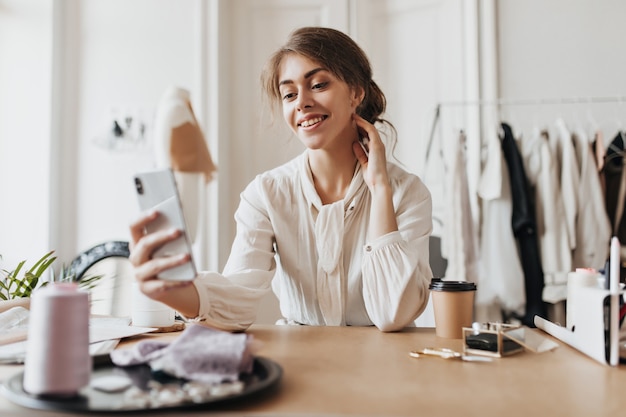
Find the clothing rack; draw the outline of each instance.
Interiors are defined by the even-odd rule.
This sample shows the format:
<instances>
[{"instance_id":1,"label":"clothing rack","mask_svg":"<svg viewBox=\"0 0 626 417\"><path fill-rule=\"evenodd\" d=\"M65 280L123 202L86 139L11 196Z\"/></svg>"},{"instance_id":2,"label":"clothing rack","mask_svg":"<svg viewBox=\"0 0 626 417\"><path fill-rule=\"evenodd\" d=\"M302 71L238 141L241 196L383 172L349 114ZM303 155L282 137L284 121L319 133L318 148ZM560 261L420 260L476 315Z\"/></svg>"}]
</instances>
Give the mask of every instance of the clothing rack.
<instances>
[{"instance_id":1,"label":"clothing rack","mask_svg":"<svg viewBox=\"0 0 626 417\"><path fill-rule=\"evenodd\" d=\"M504 98L496 99L457 101L440 102L436 105L438 109L444 106L478 106L501 105L507 106L530 105L570 104L583 104L606 103L616 102L619 103L623 102L626 103L626 96L591 96L587 97L573 97L551 98L519 99L508 99Z\"/></svg>"},{"instance_id":2,"label":"clothing rack","mask_svg":"<svg viewBox=\"0 0 626 417\"><path fill-rule=\"evenodd\" d=\"M488 106L514 106L539 105L582 104L615 103L626 103L626 96L589 96L585 97L573 97L551 98L519 99L508 99L504 98L494 99L456 101L446 101L437 103L431 127L426 153L426 161L428 161L434 137L435 131L440 115L442 107L462 107L477 106L481 107Z\"/></svg>"}]
</instances>

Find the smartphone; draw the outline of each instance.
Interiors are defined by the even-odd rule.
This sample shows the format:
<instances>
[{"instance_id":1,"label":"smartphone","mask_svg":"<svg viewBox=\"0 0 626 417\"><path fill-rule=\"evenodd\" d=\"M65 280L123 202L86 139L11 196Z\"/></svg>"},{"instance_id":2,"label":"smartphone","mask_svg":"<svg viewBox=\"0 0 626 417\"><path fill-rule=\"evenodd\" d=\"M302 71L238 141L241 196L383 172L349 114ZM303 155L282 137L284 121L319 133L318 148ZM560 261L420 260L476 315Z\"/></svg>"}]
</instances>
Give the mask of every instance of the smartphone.
<instances>
[{"instance_id":1,"label":"smartphone","mask_svg":"<svg viewBox=\"0 0 626 417\"><path fill-rule=\"evenodd\" d=\"M190 262L163 271L156 276L160 279L180 281L193 280L197 274L193 254L192 246L187 229L182 206L174 174L172 170L168 168L134 174L134 181L139 206L142 211L153 209L159 212L159 216L146 226L146 231L150 233L161 230L175 228L182 231L181 236L175 240L167 243L153 253L153 258L164 257L186 253L190 256Z\"/></svg>"}]
</instances>

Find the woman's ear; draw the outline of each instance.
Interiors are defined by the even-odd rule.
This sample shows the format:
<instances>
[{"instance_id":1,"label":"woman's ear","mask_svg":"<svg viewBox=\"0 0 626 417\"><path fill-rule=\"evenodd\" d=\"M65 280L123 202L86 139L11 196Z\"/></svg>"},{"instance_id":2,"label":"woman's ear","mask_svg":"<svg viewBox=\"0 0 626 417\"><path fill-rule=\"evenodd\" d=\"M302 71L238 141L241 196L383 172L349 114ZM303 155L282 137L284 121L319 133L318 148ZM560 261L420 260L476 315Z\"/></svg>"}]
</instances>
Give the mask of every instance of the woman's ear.
<instances>
[{"instance_id":1,"label":"woman's ear","mask_svg":"<svg viewBox=\"0 0 626 417\"><path fill-rule=\"evenodd\" d=\"M351 89L351 105L356 109L362 102L364 98L365 92L364 94L364 89L360 87L355 87Z\"/></svg>"}]
</instances>

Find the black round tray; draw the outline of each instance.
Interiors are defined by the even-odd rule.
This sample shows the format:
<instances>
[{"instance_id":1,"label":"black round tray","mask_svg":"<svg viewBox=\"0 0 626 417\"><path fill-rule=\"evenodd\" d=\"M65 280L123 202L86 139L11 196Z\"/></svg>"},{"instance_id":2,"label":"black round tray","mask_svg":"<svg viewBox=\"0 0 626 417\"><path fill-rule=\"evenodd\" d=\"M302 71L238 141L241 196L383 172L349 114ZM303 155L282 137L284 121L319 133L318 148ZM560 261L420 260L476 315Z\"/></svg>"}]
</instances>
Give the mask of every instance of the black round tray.
<instances>
[{"instance_id":1,"label":"black round tray","mask_svg":"<svg viewBox=\"0 0 626 417\"><path fill-rule=\"evenodd\" d=\"M282 376L282 368L276 363L266 358L255 356L252 374L246 375L241 375L240 380L245 384L242 392L221 397L212 397L200 402L188 402L151 408L143 406L128 406L125 402L124 391L111 393L101 391L88 386L81 390L78 395L68 398L49 397L32 395L23 390L23 372L18 373L5 381L0 387L0 392L10 401L27 408L54 411L116 413L199 408L206 409L218 404L233 403L241 399L251 397L268 391L278 385ZM148 365L141 365L122 368L108 363L93 370L91 376L91 380L108 375L126 375L132 380L134 386L142 390L147 390L151 380L162 383L182 385L187 381L152 372Z\"/></svg>"}]
</instances>

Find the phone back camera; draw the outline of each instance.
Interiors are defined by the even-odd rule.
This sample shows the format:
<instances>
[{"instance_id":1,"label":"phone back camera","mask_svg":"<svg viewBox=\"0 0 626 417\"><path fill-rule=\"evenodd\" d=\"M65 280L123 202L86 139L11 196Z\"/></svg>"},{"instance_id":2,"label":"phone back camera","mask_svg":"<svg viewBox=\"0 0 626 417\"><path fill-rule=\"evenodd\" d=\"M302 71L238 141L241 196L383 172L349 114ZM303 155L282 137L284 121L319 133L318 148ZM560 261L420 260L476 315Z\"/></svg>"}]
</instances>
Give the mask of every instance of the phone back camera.
<instances>
[{"instance_id":1,"label":"phone back camera","mask_svg":"<svg viewBox=\"0 0 626 417\"><path fill-rule=\"evenodd\" d=\"M135 185L137 193L141 195L145 192L144 191L143 185L140 179L139 178L135 178Z\"/></svg>"}]
</instances>

